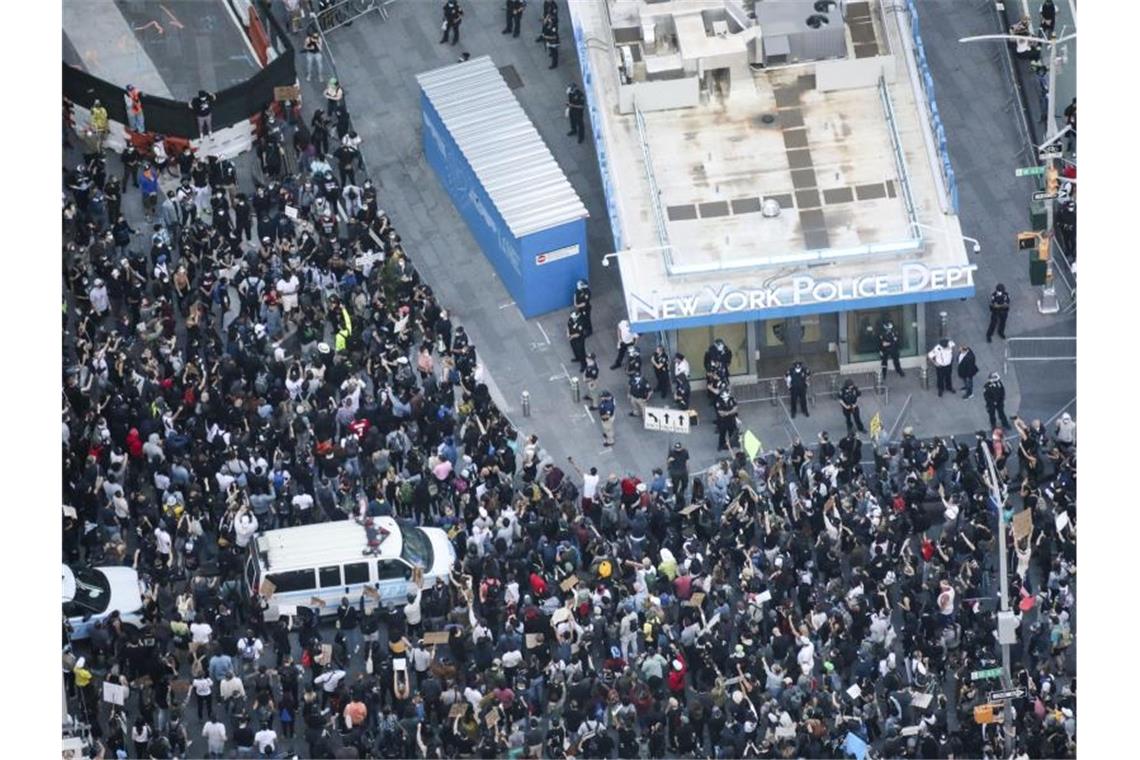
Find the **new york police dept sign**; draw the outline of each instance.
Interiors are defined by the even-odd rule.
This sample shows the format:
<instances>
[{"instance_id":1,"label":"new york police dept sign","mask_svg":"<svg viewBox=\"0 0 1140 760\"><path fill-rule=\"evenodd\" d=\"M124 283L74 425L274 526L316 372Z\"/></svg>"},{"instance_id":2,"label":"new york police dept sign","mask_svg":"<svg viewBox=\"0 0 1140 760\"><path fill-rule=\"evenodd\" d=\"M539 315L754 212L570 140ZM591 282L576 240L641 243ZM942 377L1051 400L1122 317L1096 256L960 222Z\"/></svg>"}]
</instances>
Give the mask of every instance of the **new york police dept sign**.
<instances>
[{"instance_id":1,"label":"new york police dept sign","mask_svg":"<svg viewBox=\"0 0 1140 760\"><path fill-rule=\"evenodd\" d=\"M872 274L851 278L817 278L810 275L796 275L768 286L752 288L734 284L724 284L718 287L706 286L696 293L647 300L632 290L629 295L632 321L698 317L737 312L746 312L783 307L867 300L895 295L972 287L976 264L936 268L917 263L902 264L897 274Z\"/></svg>"}]
</instances>

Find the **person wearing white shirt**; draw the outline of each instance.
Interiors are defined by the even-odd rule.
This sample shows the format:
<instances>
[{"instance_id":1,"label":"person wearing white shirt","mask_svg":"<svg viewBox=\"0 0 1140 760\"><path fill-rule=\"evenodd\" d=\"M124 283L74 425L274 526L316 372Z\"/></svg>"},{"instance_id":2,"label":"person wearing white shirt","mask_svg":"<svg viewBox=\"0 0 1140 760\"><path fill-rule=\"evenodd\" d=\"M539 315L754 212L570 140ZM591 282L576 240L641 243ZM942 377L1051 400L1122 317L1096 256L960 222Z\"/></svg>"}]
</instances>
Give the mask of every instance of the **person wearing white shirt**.
<instances>
[{"instance_id":1,"label":"person wearing white shirt","mask_svg":"<svg viewBox=\"0 0 1140 760\"><path fill-rule=\"evenodd\" d=\"M246 636L238 640L237 647L242 660L248 668L255 666L261 655L263 648L263 642L250 631Z\"/></svg>"},{"instance_id":2,"label":"person wearing white shirt","mask_svg":"<svg viewBox=\"0 0 1140 760\"><path fill-rule=\"evenodd\" d=\"M409 635L418 636L422 619L422 611L421 607L422 593L422 589L417 585L414 592L407 593L407 604L404 605L403 610L410 633Z\"/></svg>"},{"instance_id":3,"label":"person wearing white shirt","mask_svg":"<svg viewBox=\"0 0 1140 760\"><path fill-rule=\"evenodd\" d=\"M198 649L209 644L212 633L212 628L208 623L202 622L194 622L189 627L191 635L191 640L189 648L192 655L196 653Z\"/></svg>"},{"instance_id":4,"label":"person wearing white shirt","mask_svg":"<svg viewBox=\"0 0 1140 760\"><path fill-rule=\"evenodd\" d=\"M326 707L329 697L336 692L340 682L346 675L346 671L339 669L330 669L324 671L314 679L313 684L322 684L321 701L322 710Z\"/></svg>"},{"instance_id":5,"label":"person wearing white shirt","mask_svg":"<svg viewBox=\"0 0 1140 760\"><path fill-rule=\"evenodd\" d=\"M247 548L252 537L257 533L258 527L258 520L251 510L243 506L234 522L236 544L239 548L243 549Z\"/></svg>"},{"instance_id":6,"label":"person wearing white shirt","mask_svg":"<svg viewBox=\"0 0 1140 760\"><path fill-rule=\"evenodd\" d=\"M263 728L256 733L254 738L259 754L266 755L266 750L275 751L276 749L277 733L271 728L268 722L263 725Z\"/></svg>"},{"instance_id":7,"label":"person wearing white shirt","mask_svg":"<svg viewBox=\"0 0 1140 760\"><path fill-rule=\"evenodd\" d=\"M172 541L170 533L160 524L154 529L154 535L156 543L155 548L157 553L165 558L165 563L169 566L172 549Z\"/></svg>"},{"instance_id":8,"label":"person wearing white shirt","mask_svg":"<svg viewBox=\"0 0 1140 760\"><path fill-rule=\"evenodd\" d=\"M212 714L213 702L213 681L207 674L203 673L192 680L192 687L196 700L198 718L200 721Z\"/></svg>"},{"instance_id":9,"label":"person wearing white shirt","mask_svg":"<svg viewBox=\"0 0 1140 760\"><path fill-rule=\"evenodd\" d=\"M942 397L944 390L953 393L955 390L952 383L952 371L955 353L954 351L955 345L953 341L947 338L942 338L939 342L928 354L929 360L934 364L936 371L938 396Z\"/></svg>"},{"instance_id":10,"label":"person wearing white shirt","mask_svg":"<svg viewBox=\"0 0 1140 760\"><path fill-rule=\"evenodd\" d=\"M221 758L224 756L225 746L227 739L225 724L212 717L204 725L202 731L202 735L207 741L207 748L210 759Z\"/></svg>"},{"instance_id":11,"label":"person wearing white shirt","mask_svg":"<svg viewBox=\"0 0 1140 760\"><path fill-rule=\"evenodd\" d=\"M617 346L618 352L616 359L609 369L614 370L619 369L622 365L630 348L636 344L637 338L637 334L632 331L628 320L621 320L617 326L618 342Z\"/></svg>"},{"instance_id":12,"label":"person wearing white shirt","mask_svg":"<svg viewBox=\"0 0 1140 760\"><path fill-rule=\"evenodd\" d=\"M240 698L245 699L245 694L244 683L231 670L224 679L220 682L219 689L219 695L222 702L227 705L227 709L232 709L232 703L235 699Z\"/></svg>"}]
</instances>

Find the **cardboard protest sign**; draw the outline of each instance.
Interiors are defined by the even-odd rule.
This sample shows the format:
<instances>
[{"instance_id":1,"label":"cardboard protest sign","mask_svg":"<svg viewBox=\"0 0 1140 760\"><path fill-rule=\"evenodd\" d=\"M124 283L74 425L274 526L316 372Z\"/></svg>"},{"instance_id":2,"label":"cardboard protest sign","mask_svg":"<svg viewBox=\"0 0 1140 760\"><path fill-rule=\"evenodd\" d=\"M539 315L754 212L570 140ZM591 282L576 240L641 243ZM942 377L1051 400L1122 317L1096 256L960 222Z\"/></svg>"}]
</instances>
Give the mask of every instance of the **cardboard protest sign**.
<instances>
[{"instance_id":1,"label":"cardboard protest sign","mask_svg":"<svg viewBox=\"0 0 1140 760\"><path fill-rule=\"evenodd\" d=\"M424 644L429 646L447 644L449 640L449 633L446 631L434 631L432 632L427 632L423 637Z\"/></svg>"},{"instance_id":2,"label":"cardboard protest sign","mask_svg":"<svg viewBox=\"0 0 1140 760\"><path fill-rule=\"evenodd\" d=\"M699 608L703 602L706 595L704 592L693 592L689 600L684 604L687 606Z\"/></svg>"},{"instance_id":3,"label":"cardboard protest sign","mask_svg":"<svg viewBox=\"0 0 1140 760\"><path fill-rule=\"evenodd\" d=\"M272 597L276 590L275 584L267 578L262 580L259 589L259 594L266 599Z\"/></svg>"},{"instance_id":4,"label":"cardboard protest sign","mask_svg":"<svg viewBox=\"0 0 1140 760\"><path fill-rule=\"evenodd\" d=\"M128 687L110 682L104 682L102 686L102 697L103 701L120 706L124 706L129 692Z\"/></svg>"},{"instance_id":5,"label":"cardboard protest sign","mask_svg":"<svg viewBox=\"0 0 1140 760\"><path fill-rule=\"evenodd\" d=\"M1012 520L1012 528L1014 540L1019 541L1024 537L1031 536L1033 527L1032 511L1028 509L1024 509L1015 514Z\"/></svg>"},{"instance_id":6,"label":"cardboard protest sign","mask_svg":"<svg viewBox=\"0 0 1140 760\"><path fill-rule=\"evenodd\" d=\"M572 574L559 583L560 587L564 592L568 592L578 584L579 580L577 576Z\"/></svg>"},{"instance_id":7,"label":"cardboard protest sign","mask_svg":"<svg viewBox=\"0 0 1140 760\"><path fill-rule=\"evenodd\" d=\"M525 644L527 649L533 649L543 645L545 637L543 633L528 633L525 637Z\"/></svg>"}]
</instances>

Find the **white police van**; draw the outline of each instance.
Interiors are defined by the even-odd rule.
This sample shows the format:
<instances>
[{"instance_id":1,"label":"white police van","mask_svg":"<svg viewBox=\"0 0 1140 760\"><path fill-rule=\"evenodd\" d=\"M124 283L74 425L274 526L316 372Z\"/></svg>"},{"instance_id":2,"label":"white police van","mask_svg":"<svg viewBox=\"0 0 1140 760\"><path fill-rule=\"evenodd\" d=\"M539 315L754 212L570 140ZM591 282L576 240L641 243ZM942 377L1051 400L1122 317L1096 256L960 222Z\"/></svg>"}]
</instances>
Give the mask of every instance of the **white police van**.
<instances>
[{"instance_id":1,"label":"white police van","mask_svg":"<svg viewBox=\"0 0 1140 760\"><path fill-rule=\"evenodd\" d=\"M137 572L133 568L113 566L92 568L86 567L71 568L65 564L62 568L62 608L71 639L86 639L97 621L107 619L113 612L118 611L123 624L138 627L142 625L141 613L143 605L140 583Z\"/></svg>"},{"instance_id":2,"label":"white police van","mask_svg":"<svg viewBox=\"0 0 1140 760\"><path fill-rule=\"evenodd\" d=\"M423 528L385 516L364 520L345 520L267 531L250 544L250 553L245 570L246 589L251 596L258 594L266 580L273 585L271 604L319 608L322 614L332 614L345 595L356 603L367 586L376 590L380 604L387 606L404 604L413 580L413 572L417 567L422 571L424 588L430 587L439 579L447 580L457 554L443 529ZM325 606L313 604L318 598Z\"/></svg>"}]
</instances>

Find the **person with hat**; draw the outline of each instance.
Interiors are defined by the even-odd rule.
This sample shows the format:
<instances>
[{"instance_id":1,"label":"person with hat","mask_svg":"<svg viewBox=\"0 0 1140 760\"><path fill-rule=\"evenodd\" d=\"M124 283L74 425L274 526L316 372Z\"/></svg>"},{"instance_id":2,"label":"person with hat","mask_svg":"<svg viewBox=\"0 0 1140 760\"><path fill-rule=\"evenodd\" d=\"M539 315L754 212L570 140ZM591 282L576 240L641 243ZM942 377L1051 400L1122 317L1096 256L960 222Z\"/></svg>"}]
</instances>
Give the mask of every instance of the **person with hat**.
<instances>
[{"instance_id":1,"label":"person with hat","mask_svg":"<svg viewBox=\"0 0 1140 760\"><path fill-rule=\"evenodd\" d=\"M616 413L616 409L615 400L612 394L608 389L604 389L601 393L597 406L603 434L602 438L604 447L609 447L614 445L614 417Z\"/></svg>"},{"instance_id":2,"label":"person with hat","mask_svg":"<svg viewBox=\"0 0 1140 760\"><path fill-rule=\"evenodd\" d=\"M900 347L901 339L892 321L888 318L881 323L878 336L881 367L881 379L885 381L887 370L888 359L893 361L895 371L901 377L905 377L905 372L901 369L900 358Z\"/></svg>"},{"instance_id":3,"label":"person with hat","mask_svg":"<svg viewBox=\"0 0 1140 760\"><path fill-rule=\"evenodd\" d=\"M451 46L457 44L459 39L460 26L464 12L460 6L458 0L446 0L443 7L443 21L441 28L443 33L439 42L442 44L446 43L450 34L451 36Z\"/></svg>"},{"instance_id":4,"label":"person with hat","mask_svg":"<svg viewBox=\"0 0 1140 760\"><path fill-rule=\"evenodd\" d=\"M989 305L990 317L986 335L987 343L992 342L992 337L995 331L1002 339L1006 338L1005 332L1006 324L1008 318L1011 300L1004 284L998 283L991 295Z\"/></svg>"},{"instance_id":5,"label":"person with hat","mask_svg":"<svg viewBox=\"0 0 1140 760\"><path fill-rule=\"evenodd\" d=\"M849 433L855 428L860 432L866 432L861 420L858 400L861 394L853 379L847 377L839 393L839 402L844 416L847 429Z\"/></svg>"},{"instance_id":6,"label":"person with hat","mask_svg":"<svg viewBox=\"0 0 1140 760\"><path fill-rule=\"evenodd\" d=\"M948 338L942 337L926 356L936 369L937 387L938 396L942 397L944 391L955 393L952 380L952 374L954 358L954 342Z\"/></svg>"},{"instance_id":7,"label":"person with hat","mask_svg":"<svg viewBox=\"0 0 1140 760\"><path fill-rule=\"evenodd\" d=\"M807 407L806 394L811 372L802 361L796 360L787 371L785 379L786 385L790 392L790 413L793 420L796 416L798 406L805 417L810 417Z\"/></svg>"},{"instance_id":8,"label":"person with hat","mask_svg":"<svg viewBox=\"0 0 1140 760\"><path fill-rule=\"evenodd\" d=\"M672 494L677 500L677 507L683 507L689 482L689 469L688 464L690 457L689 452L680 441L675 441L672 446L667 456L667 469L672 485Z\"/></svg>"},{"instance_id":9,"label":"person with hat","mask_svg":"<svg viewBox=\"0 0 1140 760\"><path fill-rule=\"evenodd\" d=\"M1005 397L1005 389L998 372L991 372L983 388L983 394L991 428L996 428L999 419L1003 429L1008 429L1010 425L1004 409Z\"/></svg>"},{"instance_id":10,"label":"person with hat","mask_svg":"<svg viewBox=\"0 0 1140 760\"><path fill-rule=\"evenodd\" d=\"M576 136L579 144L583 142L585 136L584 115L586 100L585 95L574 81L566 89L566 113L569 119L570 129L566 136Z\"/></svg>"},{"instance_id":11,"label":"person with hat","mask_svg":"<svg viewBox=\"0 0 1140 760\"><path fill-rule=\"evenodd\" d=\"M139 89L128 83L125 89L124 100L128 123L128 129L137 133L145 133L145 118L141 99L142 93Z\"/></svg>"},{"instance_id":12,"label":"person with hat","mask_svg":"<svg viewBox=\"0 0 1140 760\"><path fill-rule=\"evenodd\" d=\"M670 383L669 358L664 344L658 344L651 356L651 365L654 372L656 382L655 391L660 394L661 399L669 398L670 392Z\"/></svg>"},{"instance_id":13,"label":"person with hat","mask_svg":"<svg viewBox=\"0 0 1140 760\"><path fill-rule=\"evenodd\" d=\"M738 410L738 403L728 388L724 388L719 394L715 403L715 410L717 415L716 424L718 439L718 450L725 450L730 448L737 437L739 431Z\"/></svg>"},{"instance_id":14,"label":"person with hat","mask_svg":"<svg viewBox=\"0 0 1140 760\"><path fill-rule=\"evenodd\" d=\"M195 115L200 138L204 138L212 134L212 112L217 96L201 88L197 94L189 103L189 108Z\"/></svg>"},{"instance_id":15,"label":"person with hat","mask_svg":"<svg viewBox=\"0 0 1140 760\"><path fill-rule=\"evenodd\" d=\"M572 360L579 364L579 371L584 373L586 369L585 330L584 318L576 306L571 312L567 322L567 333L573 354Z\"/></svg>"}]
</instances>

